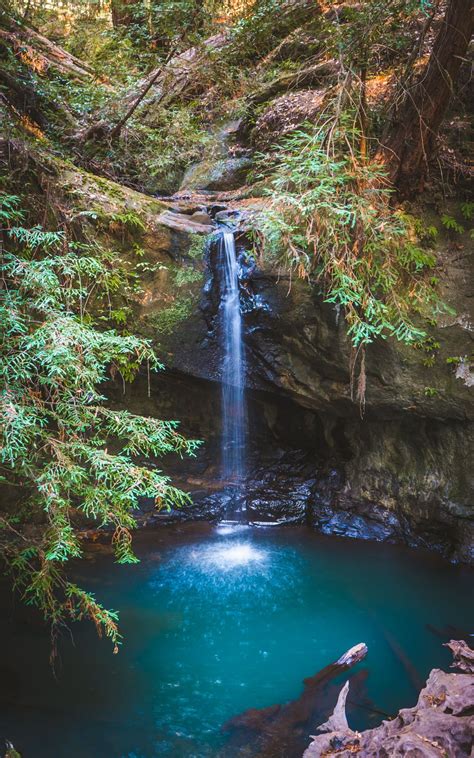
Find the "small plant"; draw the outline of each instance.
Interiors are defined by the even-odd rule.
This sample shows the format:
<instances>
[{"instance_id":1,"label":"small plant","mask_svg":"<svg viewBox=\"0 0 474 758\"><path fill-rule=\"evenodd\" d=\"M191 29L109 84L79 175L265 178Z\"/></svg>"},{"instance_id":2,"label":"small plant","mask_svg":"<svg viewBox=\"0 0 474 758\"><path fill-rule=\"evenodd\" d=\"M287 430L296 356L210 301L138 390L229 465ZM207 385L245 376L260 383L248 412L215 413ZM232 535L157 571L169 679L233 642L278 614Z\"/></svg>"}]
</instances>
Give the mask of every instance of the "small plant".
<instances>
[{"instance_id":1,"label":"small plant","mask_svg":"<svg viewBox=\"0 0 474 758\"><path fill-rule=\"evenodd\" d=\"M111 216L110 219L111 224L115 224L127 229L131 233L146 231L146 226L140 217L134 211L128 211L123 213L116 213Z\"/></svg>"},{"instance_id":2,"label":"small plant","mask_svg":"<svg viewBox=\"0 0 474 758\"><path fill-rule=\"evenodd\" d=\"M153 315L153 326L157 329L159 333L166 336L172 334L179 324L191 315L194 302L193 298L189 297L179 297L173 304Z\"/></svg>"},{"instance_id":3,"label":"small plant","mask_svg":"<svg viewBox=\"0 0 474 758\"><path fill-rule=\"evenodd\" d=\"M474 202L466 202L461 205L461 212L465 220L469 221L473 219L474 217Z\"/></svg>"},{"instance_id":4,"label":"small plant","mask_svg":"<svg viewBox=\"0 0 474 758\"><path fill-rule=\"evenodd\" d=\"M194 260L202 260L205 254L206 249L208 241L211 235L204 237L199 234L194 234L189 248L187 252L188 257Z\"/></svg>"},{"instance_id":5,"label":"small plant","mask_svg":"<svg viewBox=\"0 0 474 758\"><path fill-rule=\"evenodd\" d=\"M452 231L458 234L462 234L465 230L464 226L456 221L454 217L448 214L443 214L441 217L441 223L448 231Z\"/></svg>"},{"instance_id":6,"label":"small plant","mask_svg":"<svg viewBox=\"0 0 474 758\"><path fill-rule=\"evenodd\" d=\"M356 149L349 139L347 125L344 121L327 128L315 127L297 131L283 141L276 153L277 167L271 176L270 207L256 217L256 225L264 239L264 246L296 272L298 276L322 286L326 301L343 308L348 326L348 332L355 347L369 344L375 339L390 336L409 344L420 342L426 337L424 330L413 321L415 313L424 315L441 307L435 288L426 274L437 264L434 254L420 245L410 218L389 205L390 194L383 186L383 176L377 167L357 157ZM357 144L359 135L356 131L351 133ZM331 142L328 147L328 128Z\"/></svg>"},{"instance_id":7,"label":"small plant","mask_svg":"<svg viewBox=\"0 0 474 758\"><path fill-rule=\"evenodd\" d=\"M197 282L201 282L203 278L203 272L196 269L190 266L178 269L175 276L175 282L178 287L182 287L188 284L193 284Z\"/></svg>"}]
</instances>

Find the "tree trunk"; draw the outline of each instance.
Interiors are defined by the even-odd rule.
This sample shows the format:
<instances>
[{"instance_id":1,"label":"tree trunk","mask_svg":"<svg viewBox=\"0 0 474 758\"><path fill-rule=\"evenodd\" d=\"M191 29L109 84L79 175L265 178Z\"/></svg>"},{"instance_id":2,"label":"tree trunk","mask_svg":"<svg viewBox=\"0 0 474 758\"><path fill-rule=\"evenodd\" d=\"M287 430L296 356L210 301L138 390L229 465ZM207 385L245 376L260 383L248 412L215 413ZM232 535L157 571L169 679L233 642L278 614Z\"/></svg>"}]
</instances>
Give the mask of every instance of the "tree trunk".
<instances>
[{"instance_id":1,"label":"tree trunk","mask_svg":"<svg viewBox=\"0 0 474 758\"><path fill-rule=\"evenodd\" d=\"M27 66L42 73L46 72L49 68L53 68L62 74L82 80L91 80L95 72L88 65L49 40L34 30L4 14L0 18L0 42L11 47L15 56Z\"/></svg>"},{"instance_id":2,"label":"tree trunk","mask_svg":"<svg viewBox=\"0 0 474 758\"><path fill-rule=\"evenodd\" d=\"M429 161L433 154L438 131L448 106L460 68L471 38L474 25L473 0L449 0L442 24L434 43L427 65L414 85L408 87L401 105L392 114L387 130L375 157L376 161L385 167L388 181L397 188L402 197L409 197L422 189Z\"/></svg>"},{"instance_id":3,"label":"tree trunk","mask_svg":"<svg viewBox=\"0 0 474 758\"><path fill-rule=\"evenodd\" d=\"M137 0L112 0L111 6L112 16L112 22L115 29L122 26L129 26L134 22L135 18L134 7L137 4Z\"/></svg>"}]
</instances>

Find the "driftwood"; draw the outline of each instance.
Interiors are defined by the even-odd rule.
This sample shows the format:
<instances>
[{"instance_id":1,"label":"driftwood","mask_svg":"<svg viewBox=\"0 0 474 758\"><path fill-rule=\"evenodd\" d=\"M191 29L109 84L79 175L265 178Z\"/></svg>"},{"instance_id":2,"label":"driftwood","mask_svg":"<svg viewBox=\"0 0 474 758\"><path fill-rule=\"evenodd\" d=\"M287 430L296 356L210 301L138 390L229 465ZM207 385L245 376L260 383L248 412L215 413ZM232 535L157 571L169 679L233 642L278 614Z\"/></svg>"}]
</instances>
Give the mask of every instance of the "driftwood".
<instances>
[{"instance_id":1,"label":"driftwood","mask_svg":"<svg viewBox=\"0 0 474 758\"><path fill-rule=\"evenodd\" d=\"M466 757L471 754L474 719L473 715L474 695L473 679L470 674L448 674L436 669L431 672L414 708L400 710L396 718L385 721L378 727L359 733L349 728L345 715L344 705L347 694L348 681L340 694L334 713L318 730L325 733L311 737L312 741L302 758L325 758L332 755L348 758L354 754L367 757L416 755L420 758L437 758L441 756ZM445 645L453 651L456 666L472 671L474 666L474 653L465 642L452 640Z\"/></svg>"},{"instance_id":2,"label":"driftwood","mask_svg":"<svg viewBox=\"0 0 474 758\"><path fill-rule=\"evenodd\" d=\"M465 641L454 640L450 640L450 642L444 644L444 646L449 648L453 654L453 662L451 665L452 668L456 668L466 673L474 674L474 650L468 646Z\"/></svg>"},{"instance_id":3,"label":"driftwood","mask_svg":"<svg viewBox=\"0 0 474 758\"><path fill-rule=\"evenodd\" d=\"M325 732L349 729L345 710L346 702L349 690L349 681L347 681L341 690L334 710L329 719L318 727L316 731Z\"/></svg>"},{"instance_id":4,"label":"driftwood","mask_svg":"<svg viewBox=\"0 0 474 758\"><path fill-rule=\"evenodd\" d=\"M286 755L301 754L307 742L307 735L318 716L328 711L328 699L334 695L327 688L335 678L355 665L367 656L367 645L360 643L346 652L335 662L327 666L313 676L304 680L304 689L299 698L284 705L276 705L261 709L250 709L228 721L222 730L231 734L231 741L248 749L250 744L252 758L272 758L276 755ZM347 689L343 695L344 705L347 694Z\"/></svg>"},{"instance_id":5,"label":"driftwood","mask_svg":"<svg viewBox=\"0 0 474 758\"><path fill-rule=\"evenodd\" d=\"M415 665L397 641L385 628L383 631L388 644L392 651L403 667L411 684L416 692L420 691L424 684L423 678L419 673Z\"/></svg>"}]
</instances>

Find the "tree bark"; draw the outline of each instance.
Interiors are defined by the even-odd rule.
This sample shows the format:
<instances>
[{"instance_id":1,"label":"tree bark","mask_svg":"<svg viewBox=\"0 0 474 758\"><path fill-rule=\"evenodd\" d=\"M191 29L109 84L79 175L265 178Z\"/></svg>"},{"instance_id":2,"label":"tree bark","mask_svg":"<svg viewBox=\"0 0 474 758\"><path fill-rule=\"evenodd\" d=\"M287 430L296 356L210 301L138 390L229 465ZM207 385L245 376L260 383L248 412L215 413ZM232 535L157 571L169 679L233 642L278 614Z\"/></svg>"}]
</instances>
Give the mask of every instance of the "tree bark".
<instances>
[{"instance_id":1,"label":"tree bark","mask_svg":"<svg viewBox=\"0 0 474 758\"><path fill-rule=\"evenodd\" d=\"M432 49L428 62L415 84L408 87L401 105L394 111L375 157L376 161L385 168L388 182L397 188L402 197L409 197L422 189L430 159L433 155L438 131L444 117L451 98L458 73L467 51L474 27L473 0L448 0L446 12Z\"/></svg>"},{"instance_id":2,"label":"tree bark","mask_svg":"<svg viewBox=\"0 0 474 758\"><path fill-rule=\"evenodd\" d=\"M0 19L0 42L10 46L16 57L23 61L26 65L44 72L53 67L62 74L81 80L91 80L94 75L93 69L83 62L31 28L21 24L5 14Z\"/></svg>"},{"instance_id":3,"label":"tree bark","mask_svg":"<svg viewBox=\"0 0 474 758\"><path fill-rule=\"evenodd\" d=\"M113 28L117 28L123 26L130 26L134 21L134 7L137 3L137 0L112 0L111 7Z\"/></svg>"}]
</instances>

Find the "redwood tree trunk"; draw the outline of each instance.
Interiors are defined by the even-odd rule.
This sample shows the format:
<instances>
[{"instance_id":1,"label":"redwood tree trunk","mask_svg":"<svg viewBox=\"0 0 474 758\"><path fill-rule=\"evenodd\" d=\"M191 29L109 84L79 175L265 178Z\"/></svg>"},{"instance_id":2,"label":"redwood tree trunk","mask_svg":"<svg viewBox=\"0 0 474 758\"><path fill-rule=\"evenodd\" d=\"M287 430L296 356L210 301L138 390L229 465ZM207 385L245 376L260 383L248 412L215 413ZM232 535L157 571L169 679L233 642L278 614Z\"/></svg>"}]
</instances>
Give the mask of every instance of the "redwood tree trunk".
<instances>
[{"instance_id":1,"label":"redwood tree trunk","mask_svg":"<svg viewBox=\"0 0 474 758\"><path fill-rule=\"evenodd\" d=\"M134 7L138 0L112 0L111 6L112 16L112 21L114 28L122 26L128 26L132 24L134 20Z\"/></svg>"},{"instance_id":2,"label":"redwood tree trunk","mask_svg":"<svg viewBox=\"0 0 474 758\"><path fill-rule=\"evenodd\" d=\"M388 179L399 191L402 196L411 196L422 188L429 161L433 153L437 134L450 100L462 61L467 51L474 27L473 0L449 0L442 24L436 38L427 64L414 86L409 87L401 104L393 114L375 159L386 168Z\"/></svg>"}]
</instances>

